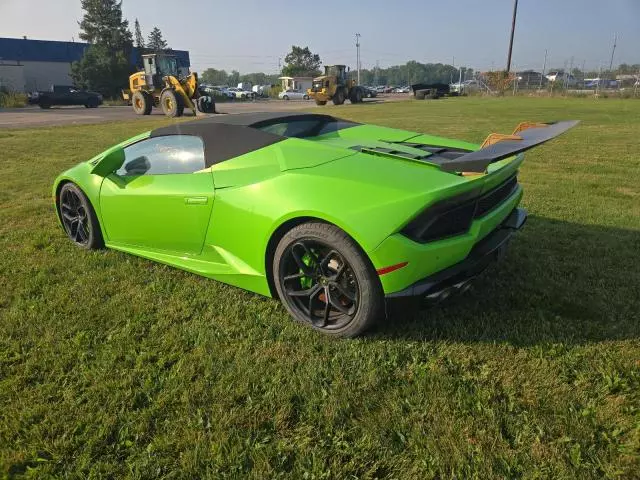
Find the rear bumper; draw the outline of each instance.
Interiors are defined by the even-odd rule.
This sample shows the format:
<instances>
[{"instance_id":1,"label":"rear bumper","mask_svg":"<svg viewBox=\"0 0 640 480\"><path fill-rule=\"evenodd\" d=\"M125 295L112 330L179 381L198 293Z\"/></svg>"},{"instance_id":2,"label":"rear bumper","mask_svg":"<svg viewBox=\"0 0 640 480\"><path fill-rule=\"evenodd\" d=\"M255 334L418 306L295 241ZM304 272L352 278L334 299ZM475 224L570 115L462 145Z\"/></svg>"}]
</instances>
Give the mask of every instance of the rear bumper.
<instances>
[{"instance_id":1,"label":"rear bumper","mask_svg":"<svg viewBox=\"0 0 640 480\"><path fill-rule=\"evenodd\" d=\"M475 245L467 257L460 262L423 279L398 292L387 294L385 298L412 297L424 297L434 301L441 300L458 291L465 291L470 285L471 281L493 263L505 255L509 239L526 223L527 213L524 208L515 208L503 222L488 235Z\"/></svg>"}]
</instances>

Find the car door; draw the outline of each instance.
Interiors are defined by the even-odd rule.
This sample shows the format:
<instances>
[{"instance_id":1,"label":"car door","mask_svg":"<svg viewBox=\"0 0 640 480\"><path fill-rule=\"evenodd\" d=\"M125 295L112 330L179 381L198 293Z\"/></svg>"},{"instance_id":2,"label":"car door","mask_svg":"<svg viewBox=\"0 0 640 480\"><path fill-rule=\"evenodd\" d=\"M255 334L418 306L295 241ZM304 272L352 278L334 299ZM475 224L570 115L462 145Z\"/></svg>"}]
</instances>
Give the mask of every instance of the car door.
<instances>
[{"instance_id":1,"label":"car door","mask_svg":"<svg viewBox=\"0 0 640 480\"><path fill-rule=\"evenodd\" d=\"M103 225L107 235L109 244L172 252L179 254L198 255L202 250L211 214L214 195L213 177L210 171L205 169L204 147L201 137L186 135L170 135L158 137L151 137L124 148L124 162L119 169L105 178L100 190L100 206Z\"/></svg>"},{"instance_id":2,"label":"car door","mask_svg":"<svg viewBox=\"0 0 640 480\"><path fill-rule=\"evenodd\" d=\"M83 105L87 104L89 95L86 91L76 90L71 90L69 94L69 100L68 105Z\"/></svg>"}]
</instances>

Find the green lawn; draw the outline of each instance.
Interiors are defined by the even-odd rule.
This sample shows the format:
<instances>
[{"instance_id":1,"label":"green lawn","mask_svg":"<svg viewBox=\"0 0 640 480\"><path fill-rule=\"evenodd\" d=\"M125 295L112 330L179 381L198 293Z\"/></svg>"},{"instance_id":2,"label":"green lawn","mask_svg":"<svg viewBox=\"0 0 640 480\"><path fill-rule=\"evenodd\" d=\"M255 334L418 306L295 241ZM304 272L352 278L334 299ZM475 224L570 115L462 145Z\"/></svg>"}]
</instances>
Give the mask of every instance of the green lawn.
<instances>
[{"instance_id":1,"label":"green lawn","mask_svg":"<svg viewBox=\"0 0 640 480\"><path fill-rule=\"evenodd\" d=\"M508 133L521 120L581 119L580 127L529 154L520 175L530 219L513 243L508 258L465 295L418 313L396 309L394 316L364 338L350 341L327 339L292 322L278 302L115 251L84 252L72 246L55 222L49 188L60 171L137 132L169 122L159 117L126 123L0 131L0 478L244 478L341 479L640 478L640 101L577 99L460 99L326 108L326 112L358 120L477 141L493 130Z\"/></svg>"}]
</instances>

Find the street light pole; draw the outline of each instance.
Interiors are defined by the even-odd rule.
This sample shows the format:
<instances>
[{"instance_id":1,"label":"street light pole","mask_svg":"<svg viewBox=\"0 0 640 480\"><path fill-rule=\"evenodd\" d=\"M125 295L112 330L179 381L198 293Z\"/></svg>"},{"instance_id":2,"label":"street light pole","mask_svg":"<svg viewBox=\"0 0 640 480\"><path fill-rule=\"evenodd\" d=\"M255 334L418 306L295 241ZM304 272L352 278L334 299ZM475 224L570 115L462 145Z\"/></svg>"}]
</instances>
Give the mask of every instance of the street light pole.
<instances>
[{"instance_id":1,"label":"street light pole","mask_svg":"<svg viewBox=\"0 0 640 480\"><path fill-rule=\"evenodd\" d=\"M506 70L509 74L511 67L512 51L514 36L516 21L518 2L518 0L514 0L514 7L513 11L512 24L510 38L508 53L507 65Z\"/></svg>"},{"instance_id":2,"label":"street light pole","mask_svg":"<svg viewBox=\"0 0 640 480\"><path fill-rule=\"evenodd\" d=\"M359 86L360 84L360 46L359 39L361 35L358 33L355 34L356 38L357 56L357 82Z\"/></svg>"}]
</instances>

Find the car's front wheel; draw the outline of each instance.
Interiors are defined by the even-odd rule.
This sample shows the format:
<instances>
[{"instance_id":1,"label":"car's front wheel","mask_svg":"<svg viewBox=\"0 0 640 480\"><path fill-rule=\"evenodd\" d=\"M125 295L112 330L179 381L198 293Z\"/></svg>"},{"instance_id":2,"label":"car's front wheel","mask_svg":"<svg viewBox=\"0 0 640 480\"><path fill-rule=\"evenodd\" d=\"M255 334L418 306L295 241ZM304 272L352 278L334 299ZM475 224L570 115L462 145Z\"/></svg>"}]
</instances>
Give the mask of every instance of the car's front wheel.
<instances>
[{"instance_id":1,"label":"car's front wheel","mask_svg":"<svg viewBox=\"0 0 640 480\"><path fill-rule=\"evenodd\" d=\"M373 325L383 312L384 302L382 288L376 272L369 260L352 238L336 226L327 223L313 222L299 225L285 234L278 244L273 261L274 282L280 299L288 311L296 320L309 325L316 330L336 337L353 337L360 334Z\"/></svg>"},{"instance_id":2,"label":"car's front wheel","mask_svg":"<svg viewBox=\"0 0 640 480\"><path fill-rule=\"evenodd\" d=\"M65 183L59 192L58 207L61 221L65 231L72 242L81 247L87 249L96 249L104 246L103 239L98 220L95 212L88 198L78 186L73 183Z\"/></svg>"}]
</instances>

